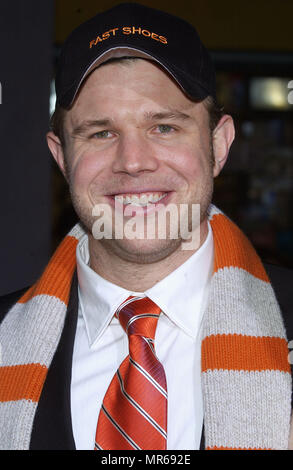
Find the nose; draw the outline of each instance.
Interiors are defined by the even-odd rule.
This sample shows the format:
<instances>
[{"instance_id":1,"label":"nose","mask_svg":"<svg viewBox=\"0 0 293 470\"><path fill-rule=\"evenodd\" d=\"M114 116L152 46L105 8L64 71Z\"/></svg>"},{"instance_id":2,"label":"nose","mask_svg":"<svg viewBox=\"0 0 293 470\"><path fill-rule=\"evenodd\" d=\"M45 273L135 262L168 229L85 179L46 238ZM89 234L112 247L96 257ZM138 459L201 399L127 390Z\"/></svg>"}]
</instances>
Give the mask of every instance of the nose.
<instances>
[{"instance_id":1,"label":"nose","mask_svg":"<svg viewBox=\"0 0 293 470\"><path fill-rule=\"evenodd\" d=\"M112 169L114 173L126 173L130 175L135 176L143 172L153 172L158 168L159 162L155 155L155 153L150 144L142 137L133 133L133 134L121 137L117 147Z\"/></svg>"}]
</instances>

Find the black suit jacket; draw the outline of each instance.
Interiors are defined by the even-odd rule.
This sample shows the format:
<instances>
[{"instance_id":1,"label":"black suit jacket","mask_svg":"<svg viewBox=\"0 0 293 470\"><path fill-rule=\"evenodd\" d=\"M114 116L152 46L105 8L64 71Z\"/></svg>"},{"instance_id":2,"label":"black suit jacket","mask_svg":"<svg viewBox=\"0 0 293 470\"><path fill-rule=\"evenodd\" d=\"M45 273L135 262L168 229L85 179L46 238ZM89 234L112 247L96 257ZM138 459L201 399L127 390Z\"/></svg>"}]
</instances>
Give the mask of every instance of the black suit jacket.
<instances>
[{"instance_id":1,"label":"black suit jacket","mask_svg":"<svg viewBox=\"0 0 293 470\"><path fill-rule=\"evenodd\" d=\"M78 308L78 280L75 272L72 283L69 302L63 332L58 346L49 369L39 402L34 420L30 445L30 450L75 450L75 445L71 421L70 394L71 375L73 348L76 328ZM292 306L293 270L283 268L271 265L265 265L273 286L283 314L288 340L293 340L293 311ZM0 298L0 323L4 317L7 311L17 300L26 289ZM204 449L204 430L203 429L200 449Z\"/></svg>"}]
</instances>

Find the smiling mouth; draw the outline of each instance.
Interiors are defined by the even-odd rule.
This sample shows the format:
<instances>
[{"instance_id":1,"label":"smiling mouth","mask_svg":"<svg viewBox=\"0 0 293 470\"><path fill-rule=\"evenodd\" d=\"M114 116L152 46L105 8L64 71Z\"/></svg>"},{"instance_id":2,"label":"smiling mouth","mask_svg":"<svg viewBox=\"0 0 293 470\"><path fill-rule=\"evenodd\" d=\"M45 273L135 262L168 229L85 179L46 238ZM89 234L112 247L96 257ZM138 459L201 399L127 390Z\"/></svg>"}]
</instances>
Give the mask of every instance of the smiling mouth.
<instances>
[{"instance_id":1,"label":"smiling mouth","mask_svg":"<svg viewBox=\"0 0 293 470\"><path fill-rule=\"evenodd\" d=\"M143 192L141 193L125 193L121 194L113 195L114 200L126 206L131 204L132 206L143 207L149 206L157 203L166 197L170 192Z\"/></svg>"}]
</instances>

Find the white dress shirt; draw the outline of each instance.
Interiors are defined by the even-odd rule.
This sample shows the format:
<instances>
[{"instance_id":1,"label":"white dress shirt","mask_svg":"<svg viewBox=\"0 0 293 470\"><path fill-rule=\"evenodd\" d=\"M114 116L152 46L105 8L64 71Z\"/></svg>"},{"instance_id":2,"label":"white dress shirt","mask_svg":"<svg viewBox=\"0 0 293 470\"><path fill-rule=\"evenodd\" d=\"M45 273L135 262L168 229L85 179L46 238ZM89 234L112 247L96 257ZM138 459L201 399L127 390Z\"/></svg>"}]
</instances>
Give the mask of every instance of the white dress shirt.
<instances>
[{"instance_id":1,"label":"white dress shirt","mask_svg":"<svg viewBox=\"0 0 293 470\"><path fill-rule=\"evenodd\" d=\"M201 384L201 323L207 300L209 283L213 267L213 243L212 232L209 225L208 235L201 248L177 269L144 293L162 309L158 322L155 339L156 353L165 370L168 393L168 427L167 450L199 449L203 422L203 410ZM126 290L104 279L89 267L88 237L84 235L77 247L77 268L79 288L79 310L73 356L71 391L71 405L73 432L77 450L93 450L97 421L103 399L111 380L120 364L128 354L128 338L114 314L119 305L130 295L141 295L141 293Z\"/></svg>"}]
</instances>

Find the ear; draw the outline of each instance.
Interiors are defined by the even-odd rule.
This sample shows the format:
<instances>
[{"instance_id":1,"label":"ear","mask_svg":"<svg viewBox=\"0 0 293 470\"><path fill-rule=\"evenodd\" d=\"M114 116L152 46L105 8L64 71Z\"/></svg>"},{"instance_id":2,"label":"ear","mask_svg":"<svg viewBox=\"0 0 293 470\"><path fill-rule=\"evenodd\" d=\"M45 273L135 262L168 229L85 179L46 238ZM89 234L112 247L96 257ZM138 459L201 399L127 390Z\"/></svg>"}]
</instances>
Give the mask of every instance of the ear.
<instances>
[{"instance_id":1,"label":"ear","mask_svg":"<svg viewBox=\"0 0 293 470\"><path fill-rule=\"evenodd\" d=\"M65 158L63 148L60 139L51 131L46 134L47 142L48 146L54 158L65 178L67 181L67 177L65 165Z\"/></svg>"},{"instance_id":2,"label":"ear","mask_svg":"<svg viewBox=\"0 0 293 470\"><path fill-rule=\"evenodd\" d=\"M213 132L213 148L215 161L214 166L214 177L218 176L225 164L229 153L230 148L233 142L235 136L235 132L234 123L232 117L228 115L224 115L220 120L217 125Z\"/></svg>"}]
</instances>

